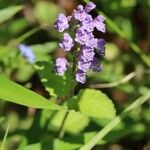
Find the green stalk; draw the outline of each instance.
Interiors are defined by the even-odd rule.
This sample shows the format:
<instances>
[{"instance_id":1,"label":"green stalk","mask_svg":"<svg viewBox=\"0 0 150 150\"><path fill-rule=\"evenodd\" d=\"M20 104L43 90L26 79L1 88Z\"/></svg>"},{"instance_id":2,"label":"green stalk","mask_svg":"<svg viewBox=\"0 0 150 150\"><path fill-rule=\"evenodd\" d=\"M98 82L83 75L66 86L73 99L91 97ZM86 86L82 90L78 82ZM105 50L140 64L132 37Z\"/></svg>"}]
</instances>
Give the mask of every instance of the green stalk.
<instances>
[{"instance_id":1,"label":"green stalk","mask_svg":"<svg viewBox=\"0 0 150 150\"><path fill-rule=\"evenodd\" d=\"M150 92L148 92L142 96L135 101L125 109L122 113L109 123L101 130L88 142L82 147L81 146L80 150L91 150L98 142L99 141L103 139L105 135L106 136L117 124L119 124L124 117L127 116L128 113L133 110L136 109L148 100L150 99Z\"/></svg>"},{"instance_id":2,"label":"green stalk","mask_svg":"<svg viewBox=\"0 0 150 150\"><path fill-rule=\"evenodd\" d=\"M74 95L75 83L76 85L75 78L76 64L76 58L77 46L76 44L73 50L72 49L73 53L70 55L72 55L72 59L71 62L72 60L71 74L70 75L72 76L71 87L70 92L67 98L69 100ZM64 116L61 126L59 132L59 136L57 137L62 138L63 138L64 134L64 128L65 122L69 114L69 111L67 111Z\"/></svg>"}]
</instances>

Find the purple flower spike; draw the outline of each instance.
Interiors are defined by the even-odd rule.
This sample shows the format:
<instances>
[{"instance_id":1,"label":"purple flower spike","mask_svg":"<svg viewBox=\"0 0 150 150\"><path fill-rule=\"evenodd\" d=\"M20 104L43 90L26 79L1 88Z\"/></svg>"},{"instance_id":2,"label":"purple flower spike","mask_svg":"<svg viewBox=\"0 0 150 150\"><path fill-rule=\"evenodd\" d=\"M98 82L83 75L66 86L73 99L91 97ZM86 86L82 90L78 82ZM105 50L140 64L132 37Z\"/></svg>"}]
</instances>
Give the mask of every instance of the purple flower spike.
<instances>
[{"instance_id":1,"label":"purple flower spike","mask_svg":"<svg viewBox=\"0 0 150 150\"><path fill-rule=\"evenodd\" d=\"M56 71L58 75L64 75L65 71L67 70L67 66L70 67L75 66L76 70L75 71L76 81L83 84L86 82L86 74L90 69L95 72L101 71L102 70L102 66L99 59L98 60L98 55L94 54L98 54L102 57L105 53L105 45L106 43L104 39L98 39L95 37L93 32L95 28L101 32L105 33L106 31L105 26L105 22L104 24L105 18L101 15L97 16L95 19L89 14L96 6L93 2L89 2L85 7L83 5L79 5L78 4L77 9L74 10L72 15L67 17L65 15L61 14L59 16L55 24L55 26L59 32L63 32L65 29L69 28L69 23L71 26L70 30L67 31L70 33L64 33L63 39L62 40L59 44L60 47L64 49L66 56L70 60L72 65L68 66L67 64L69 64L67 60L64 58L57 58L56 63ZM70 58L74 58L72 57L76 57L77 61L75 65L72 59L70 59ZM74 46L73 52L68 54L68 50L69 52ZM75 33L76 34L71 37L69 34L71 33ZM71 56L74 55L76 56Z\"/></svg>"},{"instance_id":2,"label":"purple flower spike","mask_svg":"<svg viewBox=\"0 0 150 150\"><path fill-rule=\"evenodd\" d=\"M59 75L63 76L66 70L67 70L67 66L68 62L65 58L57 58L56 61L56 73Z\"/></svg>"},{"instance_id":3,"label":"purple flower spike","mask_svg":"<svg viewBox=\"0 0 150 150\"><path fill-rule=\"evenodd\" d=\"M87 14L83 20L82 23L83 28L89 32L92 32L93 31L95 26L94 21L92 17L92 16Z\"/></svg>"},{"instance_id":4,"label":"purple flower spike","mask_svg":"<svg viewBox=\"0 0 150 150\"><path fill-rule=\"evenodd\" d=\"M97 29L98 30L104 33L106 32L106 30L104 22L105 18L102 16L101 15L97 16L94 20L95 26Z\"/></svg>"},{"instance_id":5,"label":"purple flower spike","mask_svg":"<svg viewBox=\"0 0 150 150\"><path fill-rule=\"evenodd\" d=\"M103 39L98 39L97 44L96 50L99 55L104 56L105 54L105 49L106 41Z\"/></svg>"},{"instance_id":6,"label":"purple flower spike","mask_svg":"<svg viewBox=\"0 0 150 150\"><path fill-rule=\"evenodd\" d=\"M87 13L88 13L96 7L96 5L92 2L90 2L86 5L85 10Z\"/></svg>"},{"instance_id":7,"label":"purple flower spike","mask_svg":"<svg viewBox=\"0 0 150 150\"><path fill-rule=\"evenodd\" d=\"M66 29L69 28L68 20L66 16L65 15L61 13L58 17L57 22L56 20L55 25L56 29L60 32L62 32Z\"/></svg>"},{"instance_id":8,"label":"purple flower spike","mask_svg":"<svg viewBox=\"0 0 150 150\"><path fill-rule=\"evenodd\" d=\"M73 40L69 34L68 33L64 33L64 38L63 39L59 44L60 47L64 49L64 51L70 51L74 44L73 45Z\"/></svg>"},{"instance_id":9,"label":"purple flower spike","mask_svg":"<svg viewBox=\"0 0 150 150\"><path fill-rule=\"evenodd\" d=\"M102 70L102 65L100 63L99 59L95 57L94 58L91 64L91 68L93 72L98 72Z\"/></svg>"},{"instance_id":10,"label":"purple flower spike","mask_svg":"<svg viewBox=\"0 0 150 150\"><path fill-rule=\"evenodd\" d=\"M79 69L76 73L76 81L83 84L86 82L86 73L80 70Z\"/></svg>"},{"instance_id":11,"label":"purple flower spike","mask_svg":"<svg viewBox=\"0 0 150 150\"><path fill-rule=\"evenodd\" d=\"M35 62L35 56L33 52L32 53L32 49L24 44L20 44L18 47L21 54L23 56L27 59L30 64L31 62L31 64Z\"/></svg>"},{"instance_id":12,"label":"purple flower spike","mask_svg":"<svg viewBox=\"0 0 150 150\"><path fill-rule=\"evenodd\" d=\"M86 18L87 13L85 11L83 6L82 5L78 5L77 8L78 9L74 11L74 15L75 19L79 20L80 21L84 20L85 16Z\"/></svg>"}]
</instances>

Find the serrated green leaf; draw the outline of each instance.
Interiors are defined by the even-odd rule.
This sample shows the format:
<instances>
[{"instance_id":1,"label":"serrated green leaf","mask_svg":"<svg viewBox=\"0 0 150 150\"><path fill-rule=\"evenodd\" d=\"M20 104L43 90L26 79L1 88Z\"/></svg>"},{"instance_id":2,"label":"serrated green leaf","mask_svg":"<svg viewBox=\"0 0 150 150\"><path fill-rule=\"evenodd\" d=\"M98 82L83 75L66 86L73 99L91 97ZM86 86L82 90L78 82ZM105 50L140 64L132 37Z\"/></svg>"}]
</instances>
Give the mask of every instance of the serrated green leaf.
<instances>
[{"instance_id":1,"label":"serrated green leaf","mask_svg":"<svg viewBox=\"0 0 150 150\"><path fill-rule=\"evenodd\" d=\"M108 119L113 119L115 117L116 113L116 111L112 102L105 94L100 91L91 89L85 89L80 91L77 98L78 104L78 108L80 112L87 116L103 119L103 118Z\"/></svg>"},{"instance_id":2,"label":"serrated green leaf","mask_svg":"<svg viewBox=\"0 0 150 150\"><path fill-rule=\"evenodd\" d=\"M5 21L12 17L14 15L18 12L24 7L20 6L10 6L12 7L8 7L4 9L0 10L0 24Z\"/></svg>"},{"instance_id":3,"label":"serrated green leaf","mask_svg":"<svg viewBox=\"0 0 150 150\"><path fill-rule=\"evenodd\" d=\"M55 64L46 62L42 61L44 62L37 62L35 66L35 68L37 71L41 79L41 80L46 88L46 89L50 94L51 96L58 97L64 97L70 93L70 88L71 84L69 83L71 83L70 79L71 81L70 75L71 74L67 73L63 76L60 76L56 74L54 69L54 65Z\"/></svg>"},{"instance_id":4,"label":"serrated green leaf","mask_svg":"<svg viewBox=\"0 0 150 150\"><path fill-rule=\"evenodd\" d=\"M4 100L18 104L25 106L34 108L47 109L58 110L62 109L62 107L53 103L48 101L48 100L34 92L31 91L23 87L12 81L11 81L4 77L0 75L0 98Z\"/></svg>"}]
</instances>

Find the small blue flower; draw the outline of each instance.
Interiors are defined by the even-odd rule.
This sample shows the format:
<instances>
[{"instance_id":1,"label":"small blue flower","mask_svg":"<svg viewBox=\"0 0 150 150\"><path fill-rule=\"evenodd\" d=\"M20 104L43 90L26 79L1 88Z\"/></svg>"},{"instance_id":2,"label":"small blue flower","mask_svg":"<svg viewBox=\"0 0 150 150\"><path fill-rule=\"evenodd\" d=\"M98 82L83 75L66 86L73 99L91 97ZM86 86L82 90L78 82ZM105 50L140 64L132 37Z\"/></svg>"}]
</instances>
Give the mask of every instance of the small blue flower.
<instances>
[{"instance_id":1,"label":"small blue flower","mask_svg":"<svg viewBox=\"0 0 150 150\"><path fill-rule=\"evenodd\" d=\"M22 56L26 58L27 59L30 64L31 62L31 64L35 62L35 57L34 53L33 53L31 48L30 47L25 45L26 44L21 44L19 45L18 46L19 50Z\"/></svg>"}]
</instances>

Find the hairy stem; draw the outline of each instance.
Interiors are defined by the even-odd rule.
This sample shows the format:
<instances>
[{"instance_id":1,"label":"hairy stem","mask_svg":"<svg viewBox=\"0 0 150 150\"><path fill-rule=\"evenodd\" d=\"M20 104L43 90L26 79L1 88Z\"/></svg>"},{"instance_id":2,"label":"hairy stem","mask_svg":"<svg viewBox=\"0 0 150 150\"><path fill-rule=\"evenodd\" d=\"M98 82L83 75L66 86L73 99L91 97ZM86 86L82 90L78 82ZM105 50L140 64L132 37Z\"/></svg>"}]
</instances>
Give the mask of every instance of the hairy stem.
<instances>
[{"instance_id":1,"label":"hairy stem","mask_svg":"<svg viewBox=\"0 0 150 150\"><path fill-rule=\"evenodd\" d=\"M72 58L72 62L71 75L72 79L71 83L71 87L70 92L67 98L68 99L69 99L74 95L75 83L76 85L75 78L76 64L76 57L77 45L75 45L75 49L74 47L72 55L73 57ZM65 115L61 124L61 126L59 132L59 136L57 137L62 138L63 138L64 134L64 128L65 122L69 114L69 111L67 111Z\"/></svg>"}]
</instances>

